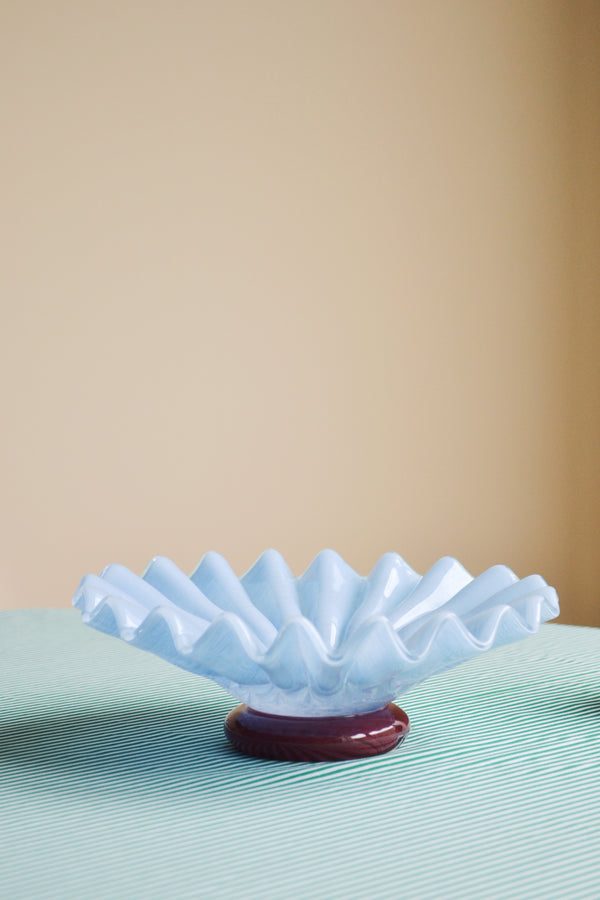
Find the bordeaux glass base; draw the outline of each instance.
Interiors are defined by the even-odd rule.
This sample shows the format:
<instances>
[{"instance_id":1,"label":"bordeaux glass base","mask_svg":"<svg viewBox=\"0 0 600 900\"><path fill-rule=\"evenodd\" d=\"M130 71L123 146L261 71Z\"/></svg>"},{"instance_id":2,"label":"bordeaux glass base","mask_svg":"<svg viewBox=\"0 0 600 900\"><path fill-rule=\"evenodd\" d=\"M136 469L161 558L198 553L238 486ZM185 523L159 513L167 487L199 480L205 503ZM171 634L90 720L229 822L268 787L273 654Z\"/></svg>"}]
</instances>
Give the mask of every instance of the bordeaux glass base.
<instances>
[{"instance_id":1,"label":"bordeaux glass base","mask_svg":"<svg viewBox=\"0 0 600 900\"><path fill-rule=\"evenodd\" d=\"M390 703L381 709L369 713L350 716L302 718L273 715L257 711L243 704L230 712L225 723L225 734L234 748L244 754L270 759L307 762L338 761L373 756L390 751L400 743L409 731L409 719L405 712L394 704Z\"/></svg>"}]
</instances>

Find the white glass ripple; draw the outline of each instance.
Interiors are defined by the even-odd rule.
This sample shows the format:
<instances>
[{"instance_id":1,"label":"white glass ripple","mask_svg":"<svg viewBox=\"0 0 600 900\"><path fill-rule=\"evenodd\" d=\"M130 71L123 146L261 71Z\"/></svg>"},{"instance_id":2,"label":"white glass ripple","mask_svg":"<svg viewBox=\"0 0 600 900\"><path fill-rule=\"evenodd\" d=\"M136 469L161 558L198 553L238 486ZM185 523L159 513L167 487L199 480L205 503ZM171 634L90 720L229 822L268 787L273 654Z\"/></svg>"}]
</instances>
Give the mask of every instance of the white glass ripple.
<instances>
[{"instance_id":1,"label":"white glass ripple","mask_svg":"<svg viewBox=\"0 0 600 900\"><path fill-rule=\"evenodd\" d=\"M537 574L520 579L506 566L494 566L474 579L456 560L445 556L421 577L397 554L385 553L367 577L359 576L335 551L322 550L302 576L295 578L280 553L268 549L242 578L238 578L222 555L208 552L189 578L168 558L155 557L140 577L119 564L106 567L100 576L85 575L73 599L86 624L157 655L186 670L213 679L240 700L259 711L290 716L321 716L350 715L380 708L417 683L496 646L528 636L559 613L557 593Z\"/></svg>"}]
</instances>

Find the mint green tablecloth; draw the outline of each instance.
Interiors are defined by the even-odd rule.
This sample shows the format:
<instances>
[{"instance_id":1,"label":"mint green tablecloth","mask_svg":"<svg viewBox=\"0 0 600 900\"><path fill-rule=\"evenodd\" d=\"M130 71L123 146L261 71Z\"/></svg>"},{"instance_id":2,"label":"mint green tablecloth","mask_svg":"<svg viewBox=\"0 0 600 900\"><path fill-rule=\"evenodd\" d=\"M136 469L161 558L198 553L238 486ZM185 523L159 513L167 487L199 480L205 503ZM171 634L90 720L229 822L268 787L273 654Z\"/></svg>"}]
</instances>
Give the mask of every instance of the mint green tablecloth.
<instances>
[{"instance_id":1,"label":"mint green tablecloth","mask_svg":"<svg viewBox=\"0 0 600 900\"><path fill-rule=\"evenodd\" d=\"M411 717L412 731L404 745L391 754L371 760L313 766L255 760L235 755L225 744L222 720L235 702L218 687L82 626L78 613L69 611L0 613L0 896L2 900L138 898L285 898L512 898L600 898L600 630L548 625L532 639L493 652L414 689L400 701Z\"/></svg>"}]
</instances>

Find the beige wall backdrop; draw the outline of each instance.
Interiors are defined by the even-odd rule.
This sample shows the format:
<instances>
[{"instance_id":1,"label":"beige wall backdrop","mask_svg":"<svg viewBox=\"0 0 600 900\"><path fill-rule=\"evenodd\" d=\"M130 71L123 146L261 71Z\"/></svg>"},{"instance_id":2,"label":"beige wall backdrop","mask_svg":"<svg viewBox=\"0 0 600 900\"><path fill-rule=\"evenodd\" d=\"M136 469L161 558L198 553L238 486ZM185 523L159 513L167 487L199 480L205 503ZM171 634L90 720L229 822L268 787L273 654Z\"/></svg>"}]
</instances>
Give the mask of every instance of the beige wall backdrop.
<instances>
[{"instance_id":1,"label":"beige wall backdrop","mask_svg":"<svg viewBox=\"0 0 600 900\"><path fill-rule=\"evenodd\" d=\"M2 2L1 9L2 235L0 606L67 606L82 574L118 560L139 572L154 554L165 554L189 571L208 548L222 552L240 573L269 545L281 550L298 573L324 545L334 547L362 573L391 548L422 571L444 554L456 555L473 573L503 561L522 575L539 571L560 590L564 621L600 624L594 563L598 526L594 487L598 371L594 344L598 278L591 232L598 214L597 113L588 85L596 80L598 57L598 4L557 2L265 2ZM587 440L578 439L580 420L587 421Z\"/></svg>"}]
</instances>

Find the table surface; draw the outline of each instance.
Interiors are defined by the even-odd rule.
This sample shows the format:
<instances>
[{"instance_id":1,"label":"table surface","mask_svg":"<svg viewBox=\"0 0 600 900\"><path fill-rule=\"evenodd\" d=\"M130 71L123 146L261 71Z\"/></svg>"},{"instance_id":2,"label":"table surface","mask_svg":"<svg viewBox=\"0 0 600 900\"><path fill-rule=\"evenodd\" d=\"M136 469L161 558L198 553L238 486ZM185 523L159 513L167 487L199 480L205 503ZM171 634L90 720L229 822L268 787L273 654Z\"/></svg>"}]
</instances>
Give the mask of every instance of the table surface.
<instances>
[{"instance_id":1,"label":"table surface","mask_svg":"<svg viewBox=\"0 0 600 900\"><path fill-rule=\"evenodd\" d=\"M223 735L223 718L236 702L219 687L83 626L78 613L66 609L0 613L0 896L5 900L84 898L262 898L474 898L600 898L600 629L547 625L533 638L493 651L413 689L399 701L411 718L412 730L404 744L392 753L368 760L316 765L266 761L241 757L228 748Z\"/></svg>"}]
</instances>

